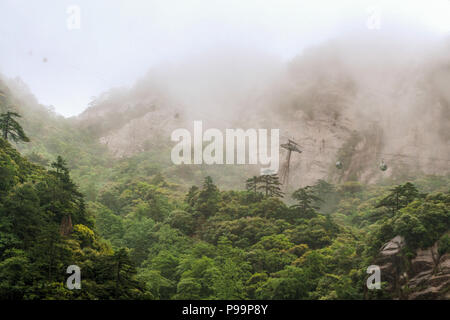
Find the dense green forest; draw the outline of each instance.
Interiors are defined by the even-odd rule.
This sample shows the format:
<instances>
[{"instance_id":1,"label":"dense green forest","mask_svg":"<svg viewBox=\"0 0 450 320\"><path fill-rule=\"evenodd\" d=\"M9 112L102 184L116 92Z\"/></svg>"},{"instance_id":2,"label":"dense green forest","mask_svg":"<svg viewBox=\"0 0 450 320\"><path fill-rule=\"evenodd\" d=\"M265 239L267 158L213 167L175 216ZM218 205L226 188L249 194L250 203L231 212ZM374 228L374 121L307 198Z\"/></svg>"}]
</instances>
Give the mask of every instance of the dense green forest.
<instances>
[{"instance_id":1,"label":"dense green forest","mask_svg":"<svg viewBox=\"0 0 450 320\"><path fill-rule=\"evenodd\" d=\"M367 267L374 263L383 244L400 234L408 244L403 250L405 257L415 257L419 248L427 248L437 243L440 256L450 252L450 176L412 175L408 174L382 179L377 183L368 185L349 180L338 183L321 180L310 186L282 192L277 175L254 176L248 167L229 168L210 166L175 166L163 155L171 153L163 141L159 147L149 149L127 158L114 159L98 141L98 136L71 119L64 119L36 102L32 96L17 98L0 82L0 221L0 299L361 299L396 298L395 293L384 290L368 291L366 285ZM66 286L68 265L78 265L81 269L81 290L69 290Z\"/></svg>"},{"instance_id":2,"label":"dense green forest","mask_svg":"<svg viewBox=\"0 0 450 320\"><path fill-rule=\"evenodd\" d=\"M315 185L298 189L291 195L283 195L279 190L276 176L251 177L241 183L247 190L220 190L210 177L205 177L202 184L191 186L187 192L181 186L171 182L155 168L146 175L132 173L136 168L132 159L114 164L111 169L113 178L87 201L71 177L65 161L59 156L46 167L27 160L8 141L0 138L0 298L5 299L355 299L387 297L381 293L368 292L365 288L366 268L374 259L381 245L396 235L405 236L410 253L439 241L441 254L449 250L450 204L449 177L430 176L418 178L414 181L394 186L388 181L378 185L363 185L353 181L336 185L320 180ZM68 290L65 285L67 265L78 265L82 271L82 290Z\"/></svg>"}]
</instances>

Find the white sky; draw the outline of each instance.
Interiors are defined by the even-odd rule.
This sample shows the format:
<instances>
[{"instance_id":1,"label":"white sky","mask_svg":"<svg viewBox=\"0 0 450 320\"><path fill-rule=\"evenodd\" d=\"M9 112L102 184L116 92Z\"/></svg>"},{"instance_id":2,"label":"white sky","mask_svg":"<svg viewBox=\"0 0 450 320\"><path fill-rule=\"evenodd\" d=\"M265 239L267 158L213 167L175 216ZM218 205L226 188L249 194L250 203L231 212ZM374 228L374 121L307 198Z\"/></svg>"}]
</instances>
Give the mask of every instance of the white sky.
<instances>
[{"instance_id":1,"label":"white sky","mask_svg":"<svg viewBox=\"0 0 450 320\"><path fill-rule=\"evenodd\" d=\"M183 0L149 0L145 1L129 0L0 0L0 73L8 77L19 77L26 82L42 104L53 105L58 113L67 116L75 115L83 111L93 96L97 95L113 86L130 85L154 66L162 62L177 61L212 49L233 47L253 50L289 60L304 48L346 32L367 29L367 21L373 7L381 9L381 30L396 25L419 24L438 36L450 34L450 0L388 1L312 0L308 1L266 0ZM67 25L68 14L66 10L71 5L77 5L81 10L81 28L77 30L68 30Z\"/></svg>"}]
</instances>

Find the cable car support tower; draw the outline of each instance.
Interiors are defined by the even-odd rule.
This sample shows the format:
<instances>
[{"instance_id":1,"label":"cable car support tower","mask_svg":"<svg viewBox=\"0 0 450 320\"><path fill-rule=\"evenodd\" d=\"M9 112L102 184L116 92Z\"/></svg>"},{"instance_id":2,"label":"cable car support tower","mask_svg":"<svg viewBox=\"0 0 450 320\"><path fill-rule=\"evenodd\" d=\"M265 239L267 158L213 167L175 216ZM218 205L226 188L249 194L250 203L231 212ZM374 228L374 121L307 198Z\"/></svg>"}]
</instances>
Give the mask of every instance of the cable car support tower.
<instances>
[{"instance_id":1,"label":"cable car support tower","mask_svg":"<svg viewBox=\"0 0 450 320\"><path fill-rule=\"evenodd\" d=\"M303 152L298 148L299 146L296 142L290 139L288 139L288 143L283 144L279 145L283 148L287 150L287 155L286 160L282 167L280 171L280 181L282 185L283 185L286 189L289 183L289 179L290 161L292 152L296 152L301 153Z\"/></svg>"}]
</instances>

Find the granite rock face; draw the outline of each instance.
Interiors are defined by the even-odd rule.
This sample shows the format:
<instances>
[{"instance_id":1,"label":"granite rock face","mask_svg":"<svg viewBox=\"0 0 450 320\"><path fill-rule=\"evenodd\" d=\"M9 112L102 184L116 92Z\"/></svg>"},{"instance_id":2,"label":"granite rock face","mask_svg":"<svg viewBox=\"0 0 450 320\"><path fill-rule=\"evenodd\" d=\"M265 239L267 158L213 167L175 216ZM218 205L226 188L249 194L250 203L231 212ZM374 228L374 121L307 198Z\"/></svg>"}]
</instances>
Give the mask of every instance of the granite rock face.
<instances>
[{"instance_id":1,"label":"granite rock face","mask_svg":"<svg viewBox=\"0 0 450 320\"><path fill-rule=\"evenodd\" d=\"M396 236L382 247L376 262L380 267L381 273L381 281L385 283L384 289L391 293L394 298L399 299L421 300L426 299L450 299L450 253L440 255L437 242L431 247L424 249L418 249L412 259L405 256L402 250L406 245L404 238L400 236Z\"/></svg>"}]
</instances>

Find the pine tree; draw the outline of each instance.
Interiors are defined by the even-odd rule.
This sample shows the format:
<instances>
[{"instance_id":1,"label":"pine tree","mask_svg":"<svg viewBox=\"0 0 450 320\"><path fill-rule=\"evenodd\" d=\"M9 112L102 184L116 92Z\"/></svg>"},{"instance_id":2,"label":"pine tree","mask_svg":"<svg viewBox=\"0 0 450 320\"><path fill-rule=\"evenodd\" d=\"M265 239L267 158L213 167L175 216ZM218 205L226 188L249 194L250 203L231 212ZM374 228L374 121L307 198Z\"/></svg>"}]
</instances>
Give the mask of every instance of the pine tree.
<instances>
[{"instance_id":1,"label":"pine tree","mask_svg":"<svg viewBox=\"0 0 450 320\"><path fill-rule=\"evenodd\" d=\"M203 192L204 192L208 195L210 195L216 193L218 190L217 186L214 184L212 178L209 176L207 176L204 180L202 191Z\"/></svg>"},{"instance_id":2,"label":"pine tree","mask_svg":"<svg viewBox=\"0 0 450 320\"><path fill-rule=\"evenodd\" d=\"M255 194L257 193L258 185L258 184L261 180L260 177L256 176L253 176L253 177L246 180L246 187L247 191L252 192Z\"/></svg>"},{"instance_id":3,"label":"pine tree","mask_svg":"<svg viewBox=\"0 0 450 320\"><path fill-rule=\"evenodd\" d=\"M72 180L70 176L70 172L68 168L65 160L60 156L58 156L56 162L51 163L51 167L56 170L51 172L59 181L61 187L66 194L71 197L75 196L75 198L82 198L83 195L78 191L78 187L76 185Z\"/></svg>"},{"instance_id":4,"label":"pine tree","mask_svg":"<svg viewBox=\"0 0 450 320\"><path fill-rule=\"evenodd\" d=\"M218 210L219 195L219 191L217 187L213 182L211 177L207 176L204 180L204 182L201 190L198 194L197 200L195 204L195 210L201 213L203 217L207 217L211 216L217 212Z\"/></svg>"},{"instance_id":5,"label":"pine tree","mask_svg":"<svg viewBox=\"0 0 450 320\"><path fill-rule=\"evenodd\" d=\"M1 129L3 139L7 140L9 138L15 142L21 141L25 142L29 142L30 140L26 135L23 129L19 123L13 118L15 117L19 118L21 117L18 113L7 111L9 112L4 113L0 115L0 131Z\"/></svg>"},{"instance_id":6,"label":"pine tree","mask_svg":"<svg viewBox=\"0 0 450 320\"><path fill-rule=\"evenodd\" d=\"M65 161L61 156L58 156L56 161L51 164L51 166L55 171L48 171L54 178L51 186L52 208L56 218L60 223L60 229L62 234L66 234L70 233L71 229L70 225L79 223L84 224L90 227L91 226L87 219L85 209L85 204L83 196L78 190L77 185L71 180L70 173Z\"/></svg>"},{"instance_id":7,"label":"pine tree","mask_svg":"<svg viewBox=\"0 0 450 320\"><path fill-rule=\"evenodd\" d=\"M316 211L320 208L314 204L323 200L316 196L314 190L310 186L306 186L308 187L298 189L292 194L292 198L296 199L298 204L293 205L291 208L298 210L301 216L306 218L310 218L316 215Z\"/></svg>"},{"instance_id":8,"label":"pine tree","mask_svg":"<svg viewBox=\"0 0 450 320\"><path fill-rule=\"evenodd\" d=\"M262 185L258 186L257 190L262 190L264 193L266 197L283 197L283 193L280 188L281 184L278 175L274 174L271 175L262 175L259 177L259 181Z\"/></svg>"},{"instance_id":9,"label":"pine tree","mask_svg":"<svg viewBox=\"0 0 450 320\"><path fill-rule=\"evenodd\" d=\"M125 248L121 248L116 251L112 257L113 266L114 274L114 295L116 299L123 298L130 298L130 290L134 288L138 283L134 278L137 272L135 267L133 263L130 258L128 250Z\"/></svg>"},{"instance_id":10,"label":"pine tree","mask_svg":"<svg viewBox=\"0 0 450 320\"><path fill-rule=\"evenodd\" d=\"M188 203L190 207L194 207L198 197L199 189L198 187L194 185L189 190L185 198L186 203Z\"/></svg>"},{"instance_id":11,"label":"pine tree","mask_svg":"<svg viewBox=\"0 0 450 320\"><path fill-rule=\"evenodd\" d=\"M412 183L408 182L403 185L399 185L396 187L390 190L392 192L384 198L377 204L376 208L385 207L390 209L393 214L402 208L406 207L412 201L420 196L420 195L416 187Z\"/></svg>"}]
</instances>

